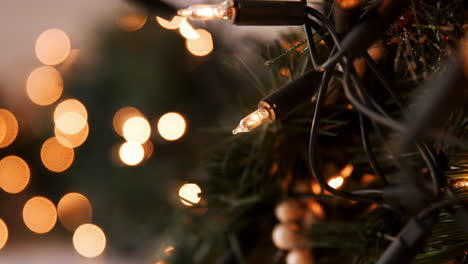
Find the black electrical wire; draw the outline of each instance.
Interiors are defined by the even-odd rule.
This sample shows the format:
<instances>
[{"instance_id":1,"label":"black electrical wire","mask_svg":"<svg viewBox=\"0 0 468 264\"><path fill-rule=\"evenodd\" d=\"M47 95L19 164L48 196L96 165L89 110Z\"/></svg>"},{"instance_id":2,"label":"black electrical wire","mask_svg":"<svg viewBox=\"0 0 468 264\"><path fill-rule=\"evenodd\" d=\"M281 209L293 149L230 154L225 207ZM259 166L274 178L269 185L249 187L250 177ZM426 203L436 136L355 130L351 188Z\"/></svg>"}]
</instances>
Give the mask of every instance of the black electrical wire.
<instances>
[{"instance_id":1,"label":"black electrical wire","mask_svg":"<svg viewBox=\"0 0 468 264\"><path fill-rule=\"evenodd\" d=\"M456 199L437 201L439 202L434 203L427 207L423 210L418 213L417 217L418 219L422 219L426 218L430 216L436 211L446 207L452 206L456 204L460 203L466 200L467 199L458 198L454 198Z\"/></svg>"},{"instance_id":2,"label":"black electrical wire","mask_svg":"<svg viewBox=\"0 0 468 264\"><path fill-rule=\"evenodd\" d=\"M384 185L388 185L388 182L379 165L374 152L370 144L369 137L368 139L367 123L366 125L367 119L366 121L360 112L359 114L360 132L361 136L361 140L371 168L377 176L378 177L383 181Z\"/></svg>"},{"instance_id":3,"label":"black electrical wire","mask_svg":"<svg viewBox=\"0 0 468 264\"><path fill-rule=\"evenodd\" d=\"M315 153L316 153L315 149L318 132L318 127L320 123L320 115L323 101L325 97L328 84L331 77L331 72L325 71L323 76L322 81L317 93L314 113L313 115L308 148L309 150L309 164L312 174L323 190L325 190L329 192L333 195L342 197L346 199L364 202L379 202L383 200L379 197L371 197L364 195L355 194L344 191L338 190L328 185L326 181L318 172L317 167L315 164L316 160Z\"/></svg>"}]
</instances>

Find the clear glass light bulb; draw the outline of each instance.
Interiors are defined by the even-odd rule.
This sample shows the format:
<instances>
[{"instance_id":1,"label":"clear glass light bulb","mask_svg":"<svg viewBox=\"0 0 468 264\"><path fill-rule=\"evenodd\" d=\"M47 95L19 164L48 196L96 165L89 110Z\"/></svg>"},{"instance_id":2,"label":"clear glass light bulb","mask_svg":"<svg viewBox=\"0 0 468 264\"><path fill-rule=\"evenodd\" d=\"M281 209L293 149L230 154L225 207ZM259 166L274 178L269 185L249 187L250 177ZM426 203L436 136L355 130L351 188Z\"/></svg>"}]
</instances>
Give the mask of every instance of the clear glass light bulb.
<instances>
[{"instance_id":1,"label":"clear glass light bulb","mask_svg":"<svg viewBox=\"0 0 468 264\"><path fill-rule=\"evenodd\" d=\"M267 107L261 107L247 116L241 120L239 124L232 132L234 134L249 132L270 119L270 113Z\"/></svg>"},{"instance_id":2,"label":"clear glass light bulb","mask_svg":"<svg viewBox=\"0 0 468 264\"><path fill-rule=\"evenodd\" d=\"M178 10L178 15L192 19L203 20L226 19L232 19L234 15L234 10L233 6L231 2L226 2L217 5L203 4L192 5L185 9Z\"/></svg>"}]
</instances>

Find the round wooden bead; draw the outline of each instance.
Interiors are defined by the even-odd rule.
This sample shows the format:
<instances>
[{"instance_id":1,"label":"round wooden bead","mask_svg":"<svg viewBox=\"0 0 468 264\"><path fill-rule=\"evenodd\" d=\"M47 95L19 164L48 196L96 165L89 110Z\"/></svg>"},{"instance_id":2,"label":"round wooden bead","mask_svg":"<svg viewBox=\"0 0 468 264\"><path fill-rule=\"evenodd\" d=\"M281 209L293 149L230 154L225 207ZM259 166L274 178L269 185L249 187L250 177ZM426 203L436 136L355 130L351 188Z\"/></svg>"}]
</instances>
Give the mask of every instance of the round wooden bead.
<instances>
[{"instance_id":1,"label":"round wooden bead","mask_svg":"<svg viewBox=\"0 0 468 264\"><path fill-rule=\"evenodd\" d=\"M297 221L302 219L306 210L305 206L301 201L294 199L289 199L291 200L286 200L277 205L275 209L275 214L278 220L283 223Z\"/></svg>"},{"instance_id":2,"label":"round wooden bead","mask_svg":"<svg viewBox=\"0 0 468 264\"><path fill-rule=\"evenodd\" d=\"M300 232L299 226L295 224L291 223L282 223L284 224L279 224L273 229L272 236L272 240L276 247L283 250L288 250L296 248L304 248L307 243L305 238Z\"/></svg>"},{"instance_id":3,"label":"round wooden bead","mask_svg":"<svg viewBox=\"0 0 468 264\"><path fill-rule=\"evenodd\" d=\"M286 264L313 264L314 260L312 255L309 250L305 249L296 249L291 251L290 251L286 257Z\"/></svg>"}]
</instances>

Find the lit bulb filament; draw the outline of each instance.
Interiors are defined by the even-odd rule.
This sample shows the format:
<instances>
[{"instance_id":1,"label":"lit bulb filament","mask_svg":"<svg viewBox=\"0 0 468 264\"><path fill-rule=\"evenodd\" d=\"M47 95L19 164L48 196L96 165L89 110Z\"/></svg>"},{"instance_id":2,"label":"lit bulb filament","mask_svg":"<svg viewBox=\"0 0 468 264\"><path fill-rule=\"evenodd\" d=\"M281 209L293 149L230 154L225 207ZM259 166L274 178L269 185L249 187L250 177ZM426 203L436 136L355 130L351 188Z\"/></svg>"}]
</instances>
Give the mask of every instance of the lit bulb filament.
<instances>
[{"instance_id":1,"label":"lit bulb filament","mask_svg":"<svg viewBox=\"0 0 468 264\"><path fill-rule=\"evenodd\" d=\"M234 134L248 132L252 130L270 119L270 113L266 107L263 107L258 109L240 121L239 125L231 132Z\"/></svg>"},{"instance_id":2,"label":"lit bulb filament","mask_svg":"<svg viewBox=\"0 0 468 264\"><path fill-rule=\"evenodd\" d=\"M233 8L228 3L224 3L219 5L215 5L201 4L189 6L188 8L179 10L178 15L190 18L191 19L205 20L222 19L231 19L234 13Z\"/></svg>"}]
</instances>

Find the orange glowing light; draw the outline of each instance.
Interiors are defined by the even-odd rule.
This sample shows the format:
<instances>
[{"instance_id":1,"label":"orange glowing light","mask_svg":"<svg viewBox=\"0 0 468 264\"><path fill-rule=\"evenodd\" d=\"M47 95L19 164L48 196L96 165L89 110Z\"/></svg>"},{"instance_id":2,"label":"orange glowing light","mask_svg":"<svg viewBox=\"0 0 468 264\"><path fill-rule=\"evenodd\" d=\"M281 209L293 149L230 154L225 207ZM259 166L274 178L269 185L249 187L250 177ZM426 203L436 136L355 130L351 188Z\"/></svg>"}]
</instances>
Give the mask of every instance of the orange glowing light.
<instances>
[{"instance_id":1,"label":"orange glowing light","mask_svg":"<svg viewBox=\"0 0 468 264\"><path fill-rule=\"evenodd\" d=\"M25 189L29 182L30 178L30 170L28 164L21 158L17 156L8 156L0 160L0 187L9 193L18 193Z\"/></svg>"},{"instance_id":2,"label":"orange glowing light","mask_svg":"<svg viewBox=\"0 0 468 264\"><path fill-rule=\"evenodd\" d=\"M4 247L8 240L8 228L5 222L1 219L0 220L0 250Z\"/></svg>"},{"instance_id":3,"label":"orange glowing light","mask_svg":"<svg viewBox=\"0 0 468 264\"><path fill-rule=\"evenodd\" d=\"M78 227L83 224L91 222L92 218L92 207L90 202L84 195L77 193L68 193L62 197L58 204L57 208L59 220L62 225L68 230L73 231Z\"/></svg>"},{"instance_id":4,"label":"orange glowing light","mask_svg":"<svg viewBox=\"0 0 468 264\"><path fill-rule=\"evenodd\" d=\"M196 56L205 56L209 54L213 49L213 40L211 34L207 31L203 29L197 29L196 31L199 35L199 37L194 39L187 38L186 43L186 47L189 52Z\"/></svg>"},{"instance_id":5,"label":"orange glowing light","mask_svg":"<svg viewBox=\"0 0 468 264\"><path fill-rule=\"evenodd\" d=\"M313 182L315 183L312 183L311 188L313 193L316 194L321 194L322 190L321 186L317 182Z\"/></svg>"},{"instance_id":6,"label":"orange glowing light","mask_svg":"<svg viewBox=\"0 0 468 264\"><path fill-rule=\"evenodd\" d=\"M113 118L113 125L115 132L121 136L123 136L123 127L126 121L131 118L137 116L143 116L139 110L133 107L125 107L120 109L119 109L115 114Z\"/></svg>"},{"instance_id":7,"label":"orange glowing light","mask_svg":"<svg viewBox=\"0 0 468 264\"><path fill-rule=\"evenodd\" d=\"M167 246L164 250L164 254L168 256L171 256L175 248L172 246Z\"/></svg>"},{"instance_id":8,"label":"orange glowing light","mask_svg":"<svg viewBox=\"0 0 468 264\"><path fill-rule=\"evenodd\" d=\"M171 21L169 21L157 16L156 19L157 21L163 28L171 30L174 30L179 28L180 24L184 18L185 17L178 16L174 16Z\"/></svg>"},{"instance_id":9,"label":"orange glowing light","mask_svg":"<svg viewBox=\"0 0 468 264\"><path fill-rule=\"evenodd\" d=\"M196 39L200 37L199 33L191 26L187 19L188 18L184 18L180 23L179 31L182 36L187 39Z\"/></svg>"},{"instance_id":10,"label":"orange glowing light","mask_svg":"<svg viewBox=\"0 0 468 264\"><path fill-rule=\"evenodd\" d=\"M27 201L23 209L23 220L26 226L32 231L39 234L43 234L48 232L55 226L57 219L57 214L55 206L51 201L44 197L36 196Z\"/></svg>"},{"instance_id":11,"label":"orange glowing light","mask_svg":"<svg viewBox=\"0 0 468 264\"><path fill-rule=\"evenodd\" d=\"M367 174L367 173L363 175L362 176L361 181L360 181L362 185L368 185L373 182L377 180L377 179L376 175L372 174Z\"/></svg>"},{"instance_id":12,"label":"orange glowing light","mask_svg":"<svg viewBox=\"0 0 468 264\"><path fill-rule=\"evenodd\" d=\"M337 3L341 8L348 9L354 8L359 6L364 1L360 0L336 0Z\"/></svg>"},{"instance_id":13,"label":"orange glowing light","mask_svg":"<svg viewBox=\"0 0 468 264\"><path fill-rule=\"evenodd\" d=\"M86 123L84 128L82 129L77 133L72 135L63 133L56 126L54 130L55 136L60 143L64 146L70 148L76 148L82 145L86 140L89 134L89 125Z\"/></svg>"},{"instance_id":14,"label":"orange glowing light","mask_svg":"<svg viewBox=\"0 0 468 264\"><path fill-rule=\"evenodd\" d=\"M149 159L152 155L154 150L154 147L151 141L149 140L145 142L142 146L144 150L144 157L145 159Z\"/></svg>"},{"instance_id":15,"label":"orange glowing light","mask_svg":"<svg viewBox=\"0 0 468 264\"><path fill-rule=\"evenodd\" d=\"M137 14L127 14L119 17L118 22L118 26L119 24L120 28L126 31L131 32L137 31L142 28L145 24L147 20L148 16L147 15Z\"/></svg>"},{"instance_id":16,"label":"orange glowing light","mask_svg":"<svg viewBox=\"0 0 468 264\"><path fill-rule=\"evenodd\" d=\"M352 164L347 164L341 171L339 174L341 176L345 178L349 177L352 173L354 168Z\"/></svg>"},{"instance_id":17,"label":"orange glowing light","mask_svg":"<svg viewBox=\"0 0 468 264\"><path fill-rule=\"evenodd\" d=\"M328 185L336 189L341 187L342 186L344 182L344 178L341 176L337 176L332 178L328 181Z\"/></svg>"},{"instance_id":18,"label":"orange glowing light","mask_svg":"<svg viewBox=\"0 0 468 264\"><path fill-rule=\"evenodd\" d=\"M106 237L102 229L95 225L91 224L83 224L76 229L73 236L73 244L76 251L81 255L85 257L92 258L96 257L102 254L105 249L106 245Z\"/></svg>"},{"instance_id":19,"label":"orange glowing light","mask_svg":"<svg viewBox=\"0 0 468 264\"><path fill-rule=\"evenodd\" d=\"M14 115L9 111L5 109L0 109L0 120L2 120L0 128L0 148L3 148L8 146L13 142L16 137L18 133L18 123Z\"/></svg>"},{"instance_id":20,"label":"orange glowing light","mask_svg":"<svg viewBox=\"0 0 468 264\"><path fill-rule=\"evenodd\" d=\"M307 208L311 211L313 212L314 216L318 217L319 219L323 219L325 216L325 212L322 206L317 201L311 200L309 199L307 202Z\"/></svg>"},{"instance_id":21,"label":"orange glowing light","mask_svg":"<svg viewBox=\"0 0 468 264\"><path fill-rule=\"evenodd\" d=\"M139 143L135 142L124 142L119 149L119 156L122 162L127 165L132 166L138 165L143 159L145 154L144 152L144 148Z\"/></svg>"},{"instance_id":22,"label":"orange glowing light","mask_svg":"<svg viewBox=\"0 0 468 264\"><path fill-rule=\"evenodd\" d=\"M159 120L157 124L157 128L160 135L165 139L171 141L177 140L183 136L186 130L186 122L184 118L180 113L171 112L163 115Z\"/></svg>"},{"instance_id":23,"label":"orange glowing light","mask_svg":"<svg viewBox=\"0 0 468 264\"><path fill-rule=\"evenodd\" d=\"M144 117L140 116L130 117L127 121L125 121L123 128L123 134L124 138L128 141L133 141L142 144L148 140L150 136L151 132L151 127L148 121Z\"/></svg>"},{"instance_id":24,"label":"orange glowing light","mask_svg":"<svg viewBox=\"0 0 468 264\"><path fill-rule=\"evenodd\" d=\"M53 116L56 128L63 133L71 135L76 134L83 130L87 124L87 120L88 116L86 108L81 102L75 99L67 99L58 104L54 112L54 116Z\"/></svg>"},{"instance_id":25,"label":"orange glowing light","mask_svg":"<svg viewBox=\"0 0 468 264\"><path fill-rule=\"evenodd\" d=\"M41 33L38 37L36 41L35 50L37 58L43 63L47 65L54 65L58 64L62 62L66 59L70 52L71 47L70 40L66 33L59 29L50 29Z\"/></svg>"},{"instance_id":26,"label":"orange glowing light","mask_svg":"<svg viewBox=\"0 0 468 264\"><path fill-rule=\"evenodd\" d=\"M42 66L33 70L29 75L27 79L26 86L26 91L29 98L32 102L38 105L42 106L49 105L53 103L59 99L62 94L63 90L63 80L61 75L59 71L52 67L48 66Z\"/></svg>"},{"instance_id":27,"label":"orange glowing light","mask_svg":"<svg viewBox=\"0 0 468 264\"><path fill-rule=\"evenodd\" d=\"M69 168L73 162L74 158L74 152L73 148L70 148L62 145L55 137L51 137L43 143L40 154L43 163L45 167L51 171L56 172L62 172Z\"/></svg>"},{"instance_id":28,"label":"orange glowing light","mask_svg":"<svg viewBox=\"0 0 468 264\"><path fill-rule=\"evenodd\" d=\"M200 194L202 192L200 188L197 184L189 183L182 185L178 193L179 197L184 199L180 199L180 200L184 205L189 206L193 206L193 205L198 203L201 199Z\"/></svg>"}]
</instances>

